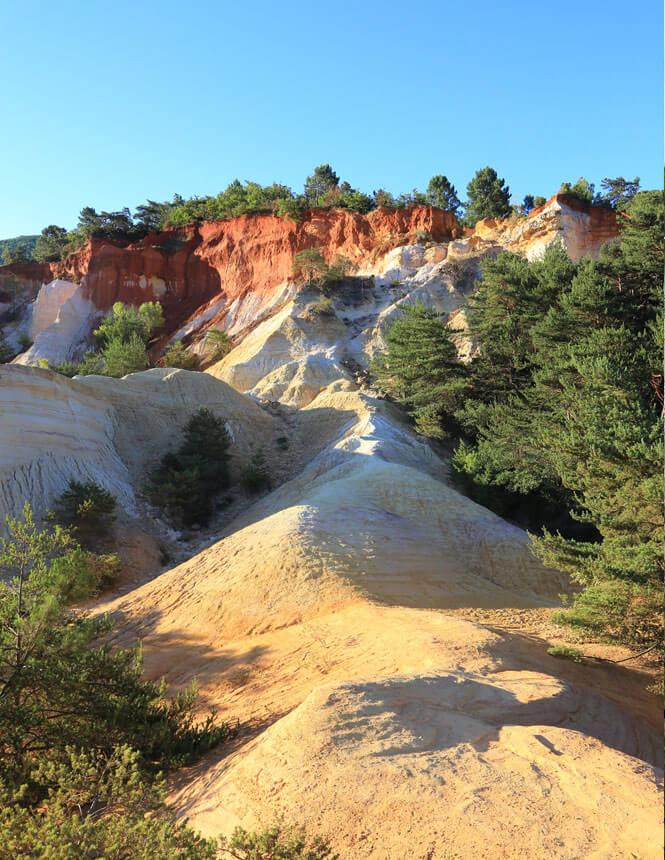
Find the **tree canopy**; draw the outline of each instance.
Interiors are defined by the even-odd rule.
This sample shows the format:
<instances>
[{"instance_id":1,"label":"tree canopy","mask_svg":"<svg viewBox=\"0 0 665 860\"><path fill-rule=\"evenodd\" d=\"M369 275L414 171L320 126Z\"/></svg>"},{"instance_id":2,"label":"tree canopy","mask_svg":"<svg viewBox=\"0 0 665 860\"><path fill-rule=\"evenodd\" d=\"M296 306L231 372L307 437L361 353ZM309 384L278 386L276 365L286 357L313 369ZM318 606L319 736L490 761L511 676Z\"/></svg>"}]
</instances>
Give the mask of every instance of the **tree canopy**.
<instances>
[{"instance_id":1,"label":"tree canopy","mask_svg":"<svg viewBox=\"0 0 665 860\"><path fill-rule=\"evenodd\" d=\"M431 178L428 184L426 197L429 204L450 212L459 217L461 210L461 204L454 186L445 175L436 175Z\"/></svg>"},{"instance_id":2,"label":"tree canopy","mask_svg":"<svg viewBox=\"0 0 665 860\"><path fill-rule=\"evenodd\" d=\"M506 218L511 214L510 199L510 190L503 179L499 177L495 169L488 166L478 170L467 186L467 193L468 201L465 208L465 221L470 226L474 226L478 220L485 218L501 219Z\"/></svg>"},{"instance_id":3,"label":"tree canopy","mask_svg":"<svg viewBox=\"0 0 665 860\"><path fill-rule=\"evenodd\" d=\"M599 259L572 263L560 246L550 247L542 260L531 262L506 252L482 263L483 276L468 314L470 334L479 345L478 353L467 366L457 361L445 323L423 307L406 308L386 337L387 351L374 368L381 385L410 411L418 430L436 438L451 430L461 438L452 460L454 476L476 500L532 529L534 552L548 564L567 572L583 587L560 620L603 637L638 643L656 641L662 634L663 531L663 375L662 364L664 227L662 191L638 192L627 201L619 242L604 246Z\"/></svg>"}]
</instances>

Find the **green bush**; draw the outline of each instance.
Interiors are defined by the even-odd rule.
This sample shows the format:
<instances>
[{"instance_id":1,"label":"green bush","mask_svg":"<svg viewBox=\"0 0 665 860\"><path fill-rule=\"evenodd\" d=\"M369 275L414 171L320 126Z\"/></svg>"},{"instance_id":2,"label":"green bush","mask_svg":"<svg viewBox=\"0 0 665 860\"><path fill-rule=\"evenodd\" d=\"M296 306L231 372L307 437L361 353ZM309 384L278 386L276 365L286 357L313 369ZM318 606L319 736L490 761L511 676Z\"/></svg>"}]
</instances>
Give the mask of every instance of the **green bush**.
<instances>
[{"instance_id":1,"label":"green bush","mask_svg":"<svg viewBox=\"0 0 665 860\"><path fill-rule=\"evenodd\" d=\"M232 349L232 341L228 334L222 329L211 328L206 331L205 343L209 356L212 361L218 361L225 357Z\"/></svg>"},{"instance_id":2,"label":"green bush","mask_svg":"<svg viewBox=\"0 0 665 860\"><path fill-rule=\"evenodd\" d=\"M164 320L161 306L159 302L145 302L137 308L117 301L113 306L111 314L104 319L94 333L103 345L107 345L114 341L118 341L126 343L130 342L134 336L145 344L159 328L163 326Z\"/></svg>"},{"instance_id":3,"label":"green bush","mask_svg":"<svg viewBox=\"0 0 665 860\"><path fill-rule=\"evenodd\" d=\"M110 492L94 481L81 482L71 479L66 490L54 502L54 517L59 524L71 530L79 541L86 543L107 535L113 523L116 499Z\"/></svg>"},{"instance_id":4,"label":"green bush","mask_svg":"<svg viewBox=\"0 0 665 860\"><path fill-rule=\"evenodd\" d=\"M245 488L252 493L257 493L270 486L270 478L263 450L259 449L252 458L249 465L245 471L243 481Z\"/></svg>"},{"instance_id":5,"label":"green bush","mask_svg":"<svg viewBox=\"0 0 665 860\"><path fill-rule=\"evenodd\" d=\"M209 409L201 408L189 420L183 429L183 441L176 452L170 452L163 456L160 467L152 476L147 491L153 503L163 508L174 523L180 526L207 523L211 516L215 497L229 485L228 465L230 438L225 428L223 419L216 417Z\"/></svg>"},{"instance_id":6,"label":"green bush","mask_svg":"<svg viewBox=\"0 0 665 860\"><path fill-rule=\"evenodd\" d=\"M181 340L177 340L169 346L164 355L162 361L164 367L169 367L190 370L194 369L198 363L195 355L188 353Z\"/></svg>"},{"instance_id":7,"label":"green bush","mask_svg":"<svg viewBox=\"0 0 665 860\"><path fill-rule=\"evenodd\" d=\"M10 347L5 338L1 330L0 331L0 364L7 363L11 361L15 354L14 350Z\"/></svg>"},{"instance_id":8,"label":"green bush","mask_svg":"<svg viewBox=\"0 0 665 860\"><path fill-rule=\"evenodd\" d=\"M125 650L112 649L102 639L112 626L111 619L70 613L67 604L93 594L95 585L82 550L76 548L70 535L59 527L41 530L35 522L30 507L26 503L22 519L8 519L9 538L0 540L0 692L12 692L0 698L0 780L8 790L22 789L23 804L37 803L47 794L48 784L35 777L35 770L45 759L64 755L68 747L110 755L118 744L141 750L141 767L147 774L184 763L230 735L232 729L226 724L217 725L212 715L199 726L194 722L195 687L167 701L165 684L142 680L141 647Z\"/></svg>"},{"instance_id":9,"label":"green bush","mask_svg":"<svg viewBox=\"0 0 665 860\"><path fill-rule=\"evenodd\" d=\"M332 300L328 297L322 296L321 298L309 306L309 310L314 314L318 316L330 316L334 314L334 306Z\"/></svg>"},{"instance_id":10,"label":"green bush","mask_svg":"<svg viewBox=\"0 0 665 860\"><path fill-rule=\"evenodd\" d=\"M240 827L235 828L231 839L221 838L219 843L222 855L243 860L338 860L339 855L333 853L329 843L320 837L309 838L304 829L278 823L258 833L247 831Z\"/></svg>"},{"instance_id":11,"label":"green bush","mask_svg":"<svg viewBox=\"0 0 665 860\"><path fill-rule=\"evenodd\" d=\"M416 237L419 243L431 243L433 240L432 234L427 231L422 229L416 229Z\"/></svg>"},{"instance_id":12,"label":"green bush","mask_svg":"<svg viewBox=\"0 0 665 860\"><path fill-rule=\"evenodd\" d=\"M564 645L556 646L550 647L546 652L551 656L564 659L568 659L574 662L582 662L583 658L583 654L576 648Z\"/></svg>"},{"instance_id":13,"label":"green bush","mask_svg":"<svg viewBox=\"0 0 665 860\"><path fill-rule=\"evenodd\" d=\"M132 334L129 340L125 341L118 338L108 341L101 354L104 371L104 375L117 378L123 377L131 373L139 372L148 368L149 360L144 342L138 335Z\"/></svg>"},{"instance_id":14,"label":"green bush","mask_svg":"<svg viewBox=\"0 0 665 860\"><path fill-rule=\"evenodd\" d=\"M96 750L79 751L68 746L60 756L47 758L34 769L33 778L49 787L39 809L24 807L8 789L0 788L0 858L8 860L20 857L35 860L60 860L64 858L112 858L116 860L176 860L219 860L226 857L238 860L337 860L328 843L320 837L309 838L304 829L278 824L259 833L249 832L237 826L231 838L205 839L185 824L177 823L175 815L164 803L166 788L163 778L148 779L143 771L140 754L126 745L118 745L109 753L103 754Z\"/></svg>"},{"instance_id":15,"label":"green bush","mask_svg":"<svg viewBox=\"0 0 665 860\"><path fill-rule=\"evenodd\" d=\"M23 332L19 334L18 339L20 346L22 351L29 349L33 343L28 334Z\"/></svg>"}]
</instances>

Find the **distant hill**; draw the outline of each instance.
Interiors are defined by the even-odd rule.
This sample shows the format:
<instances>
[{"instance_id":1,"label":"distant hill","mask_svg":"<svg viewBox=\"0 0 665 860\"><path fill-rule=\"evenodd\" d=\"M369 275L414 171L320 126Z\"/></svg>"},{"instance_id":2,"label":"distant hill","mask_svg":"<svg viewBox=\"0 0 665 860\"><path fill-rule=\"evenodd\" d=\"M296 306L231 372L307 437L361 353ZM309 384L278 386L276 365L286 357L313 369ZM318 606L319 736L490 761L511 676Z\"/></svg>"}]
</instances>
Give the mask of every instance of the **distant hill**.
<instances>
[{"instance_id":1,"label":"distant hill","mask_svg":"<svg viewBox=\"0 0 665 860\"><path fill-rule=\"evenodd\" d=\"M19 245L25 245L27 250L31 255L35 246L36 240L39 234L33 235L23 235L11 238L0 240L0 265L2 261L2 256L6 248L12 249Z\"/></svg>"}]
</instances>

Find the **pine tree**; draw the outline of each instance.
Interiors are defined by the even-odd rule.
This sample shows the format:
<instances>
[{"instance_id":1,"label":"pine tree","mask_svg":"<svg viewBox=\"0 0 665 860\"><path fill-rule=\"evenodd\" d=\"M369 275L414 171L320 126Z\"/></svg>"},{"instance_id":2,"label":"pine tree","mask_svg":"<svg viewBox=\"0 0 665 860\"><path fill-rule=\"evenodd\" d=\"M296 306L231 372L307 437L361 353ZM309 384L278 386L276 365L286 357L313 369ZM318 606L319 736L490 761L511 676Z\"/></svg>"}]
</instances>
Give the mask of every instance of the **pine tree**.
<instances>
[{"instance_id":1,"label":"pine tree","mask_svg":"<svg viewBox=\"0 0 665 860\"><path fill-rule=\"evenodd\" d=\"M427 191L427 201L429 204L450 212L458 216L461 210L461 204L454 186L445 175L436 175L431 178L428 184Z\"/></svg>"},{"instance_id":2,"label":"pine tree","mask_svg":"<svg viewBox=\"0 0 665 860\"><path fill-rule=\"evenodd\" d=\"M381 387L408 410L418 431L433 438L442 438L447 434L442 423L445 415L454 413L462 398L464 389L464 370L457 357L456 348L450 337L454 333L434 310L417 302L401 306L399 317L386 333L387 352L373 363L372 370Z\"/></svg>"},{"instance_id":3,"label":"pine tree","mask_svg":"<svg viewBox=\"0 0 665 860\"><path fill-rule=\"evenodd\" d=\"M474 177L467 185L467 191L468 201L465 208L465 220L468 225L473 227L478 220L485 218L501 219L506 218L511 214L510 199L510 190L503 179L499 177L496 171L490 167L486 167L477 171Z\"/></svg>"}]
</instances>

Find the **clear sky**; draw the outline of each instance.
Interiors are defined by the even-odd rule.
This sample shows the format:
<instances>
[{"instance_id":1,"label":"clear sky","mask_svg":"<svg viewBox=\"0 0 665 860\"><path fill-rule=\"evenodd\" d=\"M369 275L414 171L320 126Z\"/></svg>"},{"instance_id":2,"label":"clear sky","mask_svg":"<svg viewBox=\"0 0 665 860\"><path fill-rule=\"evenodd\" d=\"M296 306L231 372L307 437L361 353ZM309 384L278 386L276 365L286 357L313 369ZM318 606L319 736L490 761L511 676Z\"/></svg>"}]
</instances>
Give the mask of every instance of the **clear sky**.
<instances>
[{"instance_id":1,"label":"clear sky","mask_svg":"<svg viewBox=\"0 0 665 860\"><path fill-rule=\"evenodd\" d=\"M516 200L528 193L550 196L562 182L583 175L598 185L604 176L641 176L643 187L661 187L663 148L663 12L660 0L560 0L555 3L483 0L467 3L444 0L347 0L296 2L289 0L177 0L86 0L0 0L0 78L2 85L0 152L0 238L37 232L50 223L72 228L83 205L112 210L174 195L215 194L233 180L280 181L298 191L315 165L329 162L341 177L366 193L383 186L394 193L424 188L432 174L446 173L462 195L475 170L489 163L506 179Z\"/></svg>"}]
</instances>

